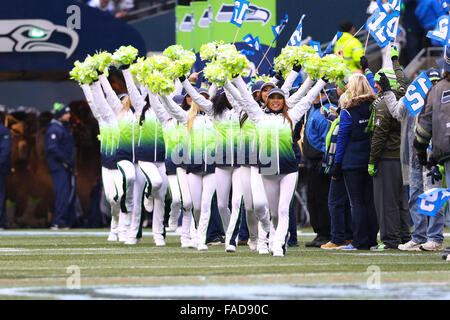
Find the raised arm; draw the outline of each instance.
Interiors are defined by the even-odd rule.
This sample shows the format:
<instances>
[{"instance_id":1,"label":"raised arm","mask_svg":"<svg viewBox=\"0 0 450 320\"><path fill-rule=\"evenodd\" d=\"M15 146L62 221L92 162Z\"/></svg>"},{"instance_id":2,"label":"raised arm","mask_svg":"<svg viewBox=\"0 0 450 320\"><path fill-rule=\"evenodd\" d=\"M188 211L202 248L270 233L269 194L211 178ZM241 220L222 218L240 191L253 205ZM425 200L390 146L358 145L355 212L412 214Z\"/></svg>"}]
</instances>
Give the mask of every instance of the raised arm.
<instances>
[{"instance_id":1,"label":"raised arm","mask_svg":"<svg viewBox=\"0 0 450 320\"><path fill-rule=\"evenodd\" d=\"M228 82L228 86L224 86L224 91L227 98L229 102L232 106L235 113L240 114L243 109L243 105L244 101L240 95L239 92L234 85ZM233 95L228 88L229 84L230 85L233 87L232 90L236 91L233 93L239 97L239 99L236 99Z\"/></svg>"},{"instance_id":2,"label":"raised arm","mask_svg":"<svg viewBox=\"0 0 450 320\"><path fill-rule=\"evenodd\" d=\"M197 91L191 84L188 79L185 79L182 83L183 86L187 93L197 105L199 105L205 112L209 114L213 111L213 103L209 100L204 97L200 94Z\"/></svg>"},{"instance_id":3,"label":"raised arm","mask_svg":"<svg viewBox=\"0 0 450 320\"><path fill-rule=\"evenodd\" d=\"M156 115L156 116L163 127L165 127L168 121L169 117L169 115L164 107L156 95L152 94L149 90L148 95L149 93L149 98L150 104L154 111Z\"/></svg>"},{"instance_id":4,"label":"raised arm","mask_svg":"<svg viewBox=\"0 0 450 320\"><path fill-rule=\"evenodd\" d=\"M117 123L117 117L115 113L110 106L104 96L101 85L98 81L97 81L92 84L91 85L91 90L93 97L94 105L97 106L97 110L98 110L100 115L104 122L111 125Z\"/></svg>"},{"instance_id":5,"label":"raised arm","mask_svg":"<svg viewBox=\"0 0 450 320\"><path fill-rule=\"evenodd\" d=\"M146 104L146 100L145 99L146 93L141 95L141 94L136 86L129 68L122 70L126 85L129 95L131 102L131 103L135 109L135 112L138 118L139 118L143 109Z\"/></svg>"},{"instance_id":6,"label":"raised arm","mask_svg":"<svg viewBox=\"0 0 450 320\"><path fill-rule=\"evenodd\" d=\"M281 88L285 93L287 98L289 95L289 93L292 88L293 85L299 74L299 72L298 71L293 69L289 74L286 79L284 83Z\"/></svg>"},{"instance_id":7,"label":"raised arm","mask_svg":"<svg viewBox=\"0 0 450 320\"><path fill-rule=\"evenodd\" d=\"M86 98L88 104L94 117L100 125L104 122L103 117L102 119L101 113L97 104L95 104L93 94L91 88L88 84L83 84L82 83L81 88Z\"/></svg>"},{"instance_id":8,"label":"raised arm","mask_svg":"<svg viewBox=\"0 0 450 320\"><path fill-rule=\"evenodd\" d=\"M167 111L170 115L171 115L180 123L181 123L186 126L187 124L187 112L185 111L178 105L168 96L167 95L163 95L162 97L161 95L161 102L163 106Z\"/></svg>"},{"instance_id":9,"label":"raised arm","mask_svg":"<svg viewBox=\"0 0 450 320\"><path fill-rule=\"evenodd\" d=\"M406 107L403 102L403 98L402 98L397 101L395 94L391 91L388 91L384 93L384 99L388 108L388 109L391 114L396 120L401 121L406 117L407 110Z\"/></svg>"},{"instance_id":10,"label":"raised arm","mask_svg":"<svg viewBox=\"0 0 450 320\"><path fill-rule=\"evenodd\" d=\"M109 105L113 110L117 115L123 107L121 102L112 88L111 85L108 80L104 74L99 75L99 80L101 84L101 86L106 95L106 99Z\"/></svg>"},{"instance_id":11,"label":"raised arm","mask_svg":"<svg viewBox=\"0 0 450 320\"><path fill-rule=\"evenodd\" d=\"M243 109L248 115L252 121L256 123L265 115L261 108L258 104L253 98L249 91L247 89L246 85L241 76L235 77L234 83L236 84L237 90L228 80L225 84L226 88L232 95L237 101L240 101Z\"/></svg>"},{"instance_id":12,"label":"raised arm","mask_svg":"<svg viewBox=\"0 0 450 320\"><path fill-rule=\"evenodd\" d=\"M299 103L301 99L305 96L309 89L313 86L314 82L309 76L306 79L297 91L291 96L287 99L288 105L292 107Z\"/></svg>"},{"instance_id":13,"label":"raised arm","mask_svg":"<svg viewBox=\"0 0 450 320\"><path fill-rule=\"evenodd\" d=\"M217 84L213 83L209 88L208 92L211 99L216 95L218 90L217 89Z\"/></svg>"},{"instance_id":14,"label":"raised arm","mask_svg":"<svg viewBox=\"0 0 450 320\"><path fill-rule=\"evenodd\" d=\"M321 90L325 87L326 83L324 80L320 79L308 93L303 99L287 112L294 123L294 124L301 120L302 116L308 111L316 97L318 96Z\"/></svg>"}]
</instances>

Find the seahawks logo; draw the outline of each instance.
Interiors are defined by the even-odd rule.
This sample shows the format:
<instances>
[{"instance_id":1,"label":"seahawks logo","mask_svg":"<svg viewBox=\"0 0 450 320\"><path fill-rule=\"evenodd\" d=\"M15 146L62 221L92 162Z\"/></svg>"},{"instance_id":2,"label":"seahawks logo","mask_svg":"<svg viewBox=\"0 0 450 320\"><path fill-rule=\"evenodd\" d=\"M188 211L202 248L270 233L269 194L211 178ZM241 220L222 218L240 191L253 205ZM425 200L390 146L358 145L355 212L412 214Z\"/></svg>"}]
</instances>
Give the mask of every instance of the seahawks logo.
<instances>
[{"instance_id":1,"label":"seahawks logo","mask_svg":"<svg viewBox=\"0 0 450 320\"><path fill-rule=\"evenodd\" d=\"M208 9L205 9L200 19L199 18L198 26L201 28L208 28L212 22L212 17L213 15L211 6L209 6Z\"/></svg>"},{"instance_id":2,"label":"seahawks logo","mask_svg":"<svg viewBox=\"0 0 450 320\"><path fill-rule=\"evenodd\" d=\"M59 52L64 54L67 60L73 54L79 42L79 36L74 30L65 26L55 25L51 22L47 20L37 19L21 19L19 20L0 20L0 52L10 53L51 52ZM61 39L66 36L68 46L55 42L55 39Z\"/></svg>"},{"instance_id":3,"label":"seahawks logo","mask_svg":"<svg viewBox=\"0 0 450 320\"><path fill-rule=\"evenodd\" d=\"M249 8L246 14L244 21L249 22L260 22L264 25L269 22L271 17L271 13L268 9L260 7L250 4ZM233 15L234 8L234 4L222 4L222 5L215 18L217 22L230 22Z\"/></svg>"},{"instance_id":4,"label":"seahawks logo","mask_svg":"<svg viewBox=\"0 0 450 320\"><path fill-rule=\"evenodd\" d=\"M179 27L179 30L183 32L190 32L194 29L195 25L195 21L194 14L188 13L183 18Z\"/></svg>"}]
</instances>

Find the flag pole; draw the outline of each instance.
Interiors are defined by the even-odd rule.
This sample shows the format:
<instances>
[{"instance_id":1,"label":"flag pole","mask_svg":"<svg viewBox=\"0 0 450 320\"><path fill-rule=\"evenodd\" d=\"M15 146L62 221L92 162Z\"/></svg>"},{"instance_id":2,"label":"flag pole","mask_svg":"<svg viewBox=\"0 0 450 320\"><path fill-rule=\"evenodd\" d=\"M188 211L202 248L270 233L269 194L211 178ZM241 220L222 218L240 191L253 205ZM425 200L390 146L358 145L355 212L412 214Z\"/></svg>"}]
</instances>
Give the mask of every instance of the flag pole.
<instances>
[{"instance_id":1,"label":"flag pole","mask_svg":"<svg viewBox=\"0 0 450 320\"><path fill-rule=\"evenodd\" d=\"M369 30L367 33L367 36L364 49L364 55L366 52L367 47L370 34Z\"/></svg>"},{"instance_id":2,"label":"flag pole","mask_svg":"<svg viewBox=\"0 0 450 320\"><path fill-rule=\"evenodd\" d=\"M233 44L234 45L237 39L237 37L240 31L241 27L239 27L236 32L235 35L234 39Z\"/></svg>"},{"instance_id":3,"label":"flag pole","mask_svg":"<svg viewBox=\"0 0 450 320\"><path fill-rule=\"evenodd\" d=\"M275 42L278 37L276 37L266 51L263 57L255 70L255 75L258 72L259 68L266 57L269 51L272 47L273 43Z\"/></svg>"}]
</instances>

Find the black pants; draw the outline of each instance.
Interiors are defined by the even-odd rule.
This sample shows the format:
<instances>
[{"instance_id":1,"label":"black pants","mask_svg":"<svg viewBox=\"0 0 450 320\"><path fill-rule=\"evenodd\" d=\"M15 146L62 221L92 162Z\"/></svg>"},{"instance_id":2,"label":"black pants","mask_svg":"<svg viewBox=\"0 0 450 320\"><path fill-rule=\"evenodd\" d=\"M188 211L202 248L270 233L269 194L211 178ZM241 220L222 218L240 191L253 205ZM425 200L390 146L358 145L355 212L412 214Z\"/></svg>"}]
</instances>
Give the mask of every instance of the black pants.
<instances>
[{"instance_id":1,"label":"black pants","mask_svg":"<svg viewBox=\"0 0 450 320\"><path fill-rule=\"evenodd\" d=\"M330 185L330 177L322 173L321 166L321 160L316 162L307 162L307 205L310 216L310 222L312 227L318 238L329 240L331 239L331 221L328 206L328 196Z\"/></svg>"}]
</instances>

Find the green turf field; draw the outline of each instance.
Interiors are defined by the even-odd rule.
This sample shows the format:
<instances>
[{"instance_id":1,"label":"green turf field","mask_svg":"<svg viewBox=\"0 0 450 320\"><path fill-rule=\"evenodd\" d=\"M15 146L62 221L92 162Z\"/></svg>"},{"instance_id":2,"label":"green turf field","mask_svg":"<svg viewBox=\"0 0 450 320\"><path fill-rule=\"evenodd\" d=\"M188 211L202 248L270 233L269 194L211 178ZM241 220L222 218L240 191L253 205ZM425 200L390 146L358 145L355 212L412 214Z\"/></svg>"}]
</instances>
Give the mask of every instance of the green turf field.
<instances>
[{"instance_id":1,"label":"green turf field","mask_svg":"<svg viewBox=\"0 0 450 320\"><path fill-rule=\"evenodd\" d=\"M364 251L327 251L317 248L305 248L304 243L314 238L310 229L302 229L299 234L299 247L289 248L286 257L280 258L257 254L245 246L239 246L236 253L226 253L223 246L210 246L208 252L199 252L194 249L181 249L179 242L179 236L170 232L166 239L167 247L155 247L149 231L145 232L142 240L137 246L128 246L118 243L107 243L107 229L75 229L67 231L28 230L9 230L0 232L0 299L137 299L300 299L450 299L450 263L441 258L443 252L402 252L397 250L380 252ZM446 239L444 247L450 246L450 240ZM79 269L79 289L76 275Z\"/></svg>"}]
</instances>

